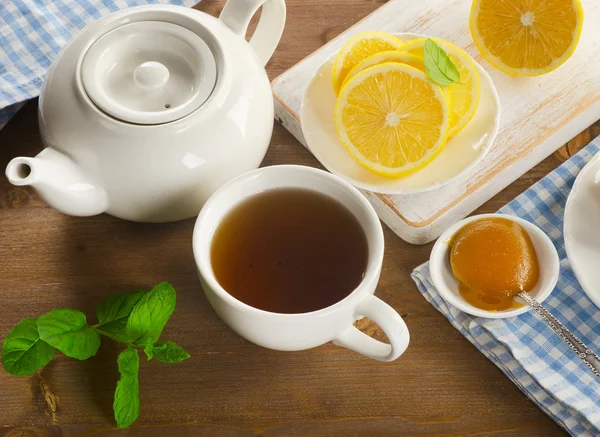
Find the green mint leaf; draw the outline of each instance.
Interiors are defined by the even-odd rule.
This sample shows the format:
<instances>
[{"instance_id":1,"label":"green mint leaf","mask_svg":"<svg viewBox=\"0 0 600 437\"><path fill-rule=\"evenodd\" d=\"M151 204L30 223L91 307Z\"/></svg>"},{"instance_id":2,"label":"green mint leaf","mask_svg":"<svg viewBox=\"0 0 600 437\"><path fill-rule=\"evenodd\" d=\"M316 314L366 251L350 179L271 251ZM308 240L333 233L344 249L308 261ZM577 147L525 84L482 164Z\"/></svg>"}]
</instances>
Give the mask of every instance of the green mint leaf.
<instances>
[{"instance_id":1,"label":"green mint leaf","mask_svg":"<svg viewBox=\"0 0 600 437\"><path fill-rule=\"evenodd\" d=\"M424 48L424 63L426 72L430 78L432 80L445 88L453 83L460 83L460 74L456 67L452 62L446 53L436 42L429 38L425 41Z\"/></svg>"},{"instance_id":2,"label":"green mint leaf","mask_svg":"<svg viewBox=\"0 0 600 437\"><path fill-rule=\"evenodd\" d=\"M120 375L115 392L113 406L115 420L119 428L125 428L134 423L138 416L140 411L139 386L138 374L139 366L139 357L137 351L132 348L127 348L119 354L117 362Z\"/></svg>"},{"instance_id":3,"label":"green mint leaf","mask_svg":"<svg viewBox=\"0 0 600 437\"><path fill-rule=\"evenodd\" d=\"M148 339L147 343L144 349L144 351L147 357L147 361L150 361L153 357L154 350L154 346L151 340L152 339Z\"/></svg>"},{"instance_id":4,"label":"green mint leaf","mask_svg":"<svg viewBox=\"0 0 600 437\"><path fill-rule=\"evenodd\" d=\"M153 349L153 357L159 361L166 363L177 363L191 357L183 348L171 341L159 341L154 344Z\"/></svg>"},{"instance_id":5,"label":"green mint leaf","mask_svg":"<svg viewBox=\"0 0 600 437\"><path fill-rule=\"evenodd\" d=\"M174 289L168 282L163 282L155 287L144 295L135 305L127 321L126 330L129 340L140 346L145 346L149 338L153 344L157 341L165 325L175 309L176 301L176 294Z\"/></svg>"},{"instance_id":6,"label":"green mint leaf","mask_svg":"<svg viewBox=\"0 0 600 437\"><path fill-rule=\"evenodd\" d=\"M127 318L123 318L125 319L120 319L106 324L101 326L100 330L108 334L113 337L117 340L124 343L129 343L129 339L127 335L126 330Z\"/></svg>"},{"instance_id":7,"label":"green mint leaf","mask_svg":"<svg viewBox=\"0 0 600 437\"><path fill-rule=\"evenodd\" d=\"M96 310L96 314L99 321L99 325L103 326L107 324L127 319L136 304L147 291L141 290L136 290L111 296L107 298L99 304Z\"/></svg>"},{"instance_id":8,"label":"green mint leaf","mask_svg":"<svg viewBox=\"0 0 600 437\"><path fill-rule=\"evenodd\" d=\"M135 290L108 297L97 306L96 313L99 322L98 327L104 332L121 342L128 343L129 339L126 333L126 326L128 318L135 305L147 291L143 290Z\"/></svg>"},{"instance_id":9,"label":"green mint leaf","mask_svg":"<svg viewBox=\"0 0 600 437\"><path fill-rule=\"evenodd\" d=\"M78 310L66 309L56 309L40 317L37 321L37 325L40 338L47 343L61 351L67 356L81 360L84 360L96 354L100 344L100 338L98 332L86 324L86 315Z\"/></svg>"},{"instance_id":10,"label":"green mint leaf","mask_svg":"<svg viewBox=\"0 0 600 437\"><path fill-rule=\"evenodd\" d=\"M51 361L56 349L44 341L40 339L38 331L36 318L28 318L17 324L9 333L3 342L2 351L2 363L6 371L11 374L21 376L33 374L37 370L43 367Z\"/></svg>"}]
</instances>

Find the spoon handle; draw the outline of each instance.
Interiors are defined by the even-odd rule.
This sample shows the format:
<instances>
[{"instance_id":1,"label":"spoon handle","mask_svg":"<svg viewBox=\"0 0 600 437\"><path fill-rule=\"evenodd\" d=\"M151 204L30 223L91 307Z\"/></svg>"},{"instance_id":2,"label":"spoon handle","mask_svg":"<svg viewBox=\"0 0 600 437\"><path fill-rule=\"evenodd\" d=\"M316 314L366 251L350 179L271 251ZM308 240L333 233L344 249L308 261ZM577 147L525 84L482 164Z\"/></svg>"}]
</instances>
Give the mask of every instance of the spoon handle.
<instances>
[{"instance_id":1,"label":"spoon handle","mask_svg":"<svg viewBox=\"0 0 600 437\"><path fill-rule=\"evenodd\" d=\"M542 318L560 337L575 353L596 376L600 378L600 357L597 355L583 342L567 328L543 306L526 292L523 291L517 294L539 314Z\"/></svg>"}]
</instances>

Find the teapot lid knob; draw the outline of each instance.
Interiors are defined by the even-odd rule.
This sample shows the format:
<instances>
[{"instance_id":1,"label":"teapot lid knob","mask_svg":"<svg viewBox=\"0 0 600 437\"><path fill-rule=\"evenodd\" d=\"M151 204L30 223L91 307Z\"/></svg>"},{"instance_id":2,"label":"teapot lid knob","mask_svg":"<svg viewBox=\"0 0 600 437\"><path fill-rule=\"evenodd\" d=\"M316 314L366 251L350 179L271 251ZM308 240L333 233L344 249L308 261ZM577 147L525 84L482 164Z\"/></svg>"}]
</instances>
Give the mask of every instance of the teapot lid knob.
<instances>
[{"instance_id":1,"label":"teapot lid knob","mask_svg":"<svg viewBox=\"0 0 600 437\"><path fill-rule=\"evenodd\" d=\"M162 63L154 61L148 61L140 64L134 71L134 80L137 85L148 90L155 90L164 87L169 79L170 74L168 68Z\"/></svg>"},{"instance_id":2,"label":"teapot lid knob","mask_svg":"<svg viewBox=\"0 0 600 437\"><path fill-rule=\"evenodd\" d=\"M199 108L212 94L217 82L217 69L215 57L211 49L199 34L179 24L163 21L135 21L120 26L99 37L85 53L81 65L81 80L86 93L95 105L108 114L125 122L148 125L172 122L188 115Z\"/></svg>"}]
</instances>

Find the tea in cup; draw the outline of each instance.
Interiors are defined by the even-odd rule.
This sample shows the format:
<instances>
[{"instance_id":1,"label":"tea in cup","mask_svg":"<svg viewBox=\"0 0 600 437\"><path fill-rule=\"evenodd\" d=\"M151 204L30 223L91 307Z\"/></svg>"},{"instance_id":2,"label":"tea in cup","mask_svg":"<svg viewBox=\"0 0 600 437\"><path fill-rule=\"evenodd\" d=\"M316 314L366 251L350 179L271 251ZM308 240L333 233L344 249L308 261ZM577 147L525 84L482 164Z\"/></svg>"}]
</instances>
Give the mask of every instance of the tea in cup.
<instances>
[{"instance_id":1,"label":"tea in cup","mask_svg":"<svg viewBox=\"0 0 600 437\"><path fill-rule=\"evenodd\" d=\"M340 178L323 171L301 166L272 166L250 172L230 182L214 194L204 207L196 222L193 241L194 254L203 287L209 301L221 318L238 334L256 344L276 350L301 350L318 346L330 341L380 361L392 361L403 353L409 342L408 329L399 314L388 305L373 295L381 272L384 242L381 225L373 208L360 192ZM380 342L354 328L353 321L367 316L380 326L389 339L390 344Z\"/></svg>"}]
</instances>

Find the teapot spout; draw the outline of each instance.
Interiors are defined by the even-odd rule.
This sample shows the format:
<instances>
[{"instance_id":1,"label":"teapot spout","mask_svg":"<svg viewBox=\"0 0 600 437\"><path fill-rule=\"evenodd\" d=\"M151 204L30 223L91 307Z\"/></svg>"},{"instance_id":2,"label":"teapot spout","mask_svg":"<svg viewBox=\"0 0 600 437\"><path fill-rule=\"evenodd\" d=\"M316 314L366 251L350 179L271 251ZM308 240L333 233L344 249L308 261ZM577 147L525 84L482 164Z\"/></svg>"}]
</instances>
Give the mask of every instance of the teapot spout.
<instances>
[{"instance_id":1,"label":"teapot spout","mask_svg":"<svg viewBox=\"0 0 600 437\"><path fill-rule=\"evenodd\" d=\"M107 197L106 192L82 172L78 165L65 155L51 148L47 148L34 158L20 157L12 159L6 169L6 175L10 183L16 186L23 186L30 185L35 189L43 200L56 209L66 214L74 216L90 216L102 213L107 209Z\"/></svg>"}]
</instances>

